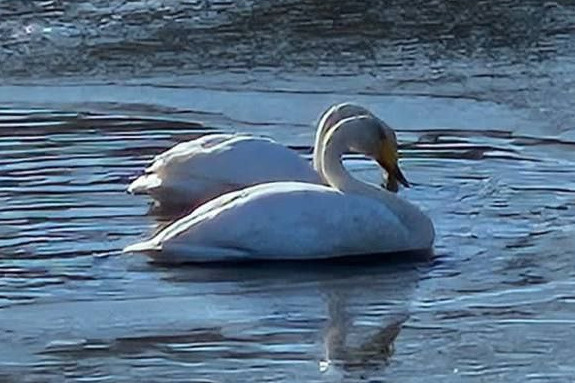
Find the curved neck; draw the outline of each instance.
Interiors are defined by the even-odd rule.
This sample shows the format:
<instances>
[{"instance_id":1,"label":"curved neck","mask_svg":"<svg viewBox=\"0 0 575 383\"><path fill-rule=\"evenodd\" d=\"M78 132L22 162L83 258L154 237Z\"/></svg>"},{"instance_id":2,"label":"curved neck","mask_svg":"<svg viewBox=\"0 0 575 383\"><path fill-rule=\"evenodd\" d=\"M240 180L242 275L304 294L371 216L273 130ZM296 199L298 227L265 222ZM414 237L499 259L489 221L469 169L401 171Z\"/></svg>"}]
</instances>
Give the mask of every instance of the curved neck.
<instances>
[{"instance_id":1,"label":"curved neck","mask_svg":"<svg viewBox=\"0 0 575 383\"><path fill-rule=\"evenodd\" d=\"M423 244L432 241L434 234L433 225L428 217L416 206L400 198L395 194L371 184L356 179L344 168L342 161L342 155L351 148L344 144L345 140L335 137L331 134L326 139L322 158L323 170L322 175L328 184L344 193L360 195L374 200L384 204L399 220L406 228L409 232L414 233L415 238L420 238ZM330 133L334 133L333 129Z\"/></svg>"},{"instance_id":2,"label":"curved neck","mask_svg":"<svg viewBox=\"0 0 575 383\"><path fill-rule=\"evenodd\" d=\"M319 169L320 174L329 185L343 192L363 195L373 197L381 193L379 189L372 185L358 180L352 176L343 165L342 160L343 154L348 151L353 150L355 139L355 122L349 122L345 124L340 124L328 132L320 147L321 150L318 154L320 168Z\"/></svg>"},{"instance_id":3,"label":"curved neck","mask_svg":"<svg viewBox=\"0 0 575 383\"><path fill-rule=\"evenodd\" d=\"M345 193L360 195L380 201L388 205L390 209L401 215L399 210L411 210L414 206L404 201L396 195L375 185L364 182L357 179L352 176L343 165L342 158L344 153L350 151L362 153L361 147L363 147L359 135L366 132L365 126L361 126L361 120L356 120L340 124L329 131L323 142L323 152L321 153L322 175L327 183L331 186Z\"/></svg>"},{"instance_id":4,"label":"curved neck","mask_svg":"<svg viewBox=\"0 0 575 383\"><path fill-rule=\"evenodd\" d=\"M315 137L313 152L313 166L316 171L320 174L321 178L327 181L323 175L322 154L324 146L325 137L330 126L328 123L331 115L334 113L334 107L331 107L321 118L318 124Z\"/></svg>"}]
</instances>

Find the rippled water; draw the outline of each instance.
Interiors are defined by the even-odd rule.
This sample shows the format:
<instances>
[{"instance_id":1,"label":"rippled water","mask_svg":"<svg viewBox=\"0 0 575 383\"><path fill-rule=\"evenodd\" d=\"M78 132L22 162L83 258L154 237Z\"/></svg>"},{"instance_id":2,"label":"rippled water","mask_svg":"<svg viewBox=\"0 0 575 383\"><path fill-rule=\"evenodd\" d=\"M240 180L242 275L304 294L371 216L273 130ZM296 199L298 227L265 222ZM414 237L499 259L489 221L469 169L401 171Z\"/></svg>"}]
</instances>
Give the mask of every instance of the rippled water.
<instances>
[{"instance_id":1,"label":"rippled water","mask_svg":"<svg viewBox=\"0 0 575 383\"><path fill-rule=\"evenodd\" d=\"M0 60L2 72L0 127L0 381L29 382L91 381L272 382L493 381L572 381L574 376L574 249L575 138L573 131L572 5L568 2L482 1L462 8L447 2L421 2L417 7L401 2L270 1L258 5L251 2L92 1L13 1L0 3ZM148 264L144 257L120 255L120 248L148 235L170 218L149 214L149 200L125 194L125 188L154 155L176 143L216 130L267 134L309 155L314 119L331 103L352 99L369 108L397 129L403 155L402 166L414 186L400 193L430 214L437 228L436 259L426 264L340 265L171 268ZM346 163L356 176L377 183L380 172L372 162L350 155Z\"/></svg>"}]
</instances>

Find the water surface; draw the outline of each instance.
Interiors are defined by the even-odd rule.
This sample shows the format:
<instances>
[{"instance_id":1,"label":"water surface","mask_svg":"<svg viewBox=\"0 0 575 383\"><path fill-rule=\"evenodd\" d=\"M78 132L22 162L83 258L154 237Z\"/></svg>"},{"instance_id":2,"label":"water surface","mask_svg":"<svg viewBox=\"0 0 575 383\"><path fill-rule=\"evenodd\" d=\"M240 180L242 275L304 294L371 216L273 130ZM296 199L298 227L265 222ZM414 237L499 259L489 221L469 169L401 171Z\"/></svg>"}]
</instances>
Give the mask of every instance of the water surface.
<instances>
[{"instance_id":1,"label":"water surface","mask_svg":"<svg viewBox=\"0 0 575 383\"><path fill-rule=\"evenodd\" d=\"M0 350L0 380L19 382L102 381L237 382L436 381L573 381L574 281L572 255L574 246L575 138L573 133L571 5L564 2L478 2L466 10L440 1L414 7L404 3L350 2L340 6L332 2L211 2L127 1L103 2L32 1L1 3L0 16L2 83L0 87ZM414 186L399 193L429 213L437 228L436 258L431 263L398 265L222 267L170 268L147 264L145 257L121 255L119 249L148 235L169 218L149 214L149 199L127 195L124 189L154 155L177 143L213 131L237 131L269 135L309 156L314 131L313 122L326 106L344 100L356 101L373 110L399 132L404 172ZM345 161L355 176L373 182L380 181L375 163L350 155Z\"/></svg>"}]
</instances>

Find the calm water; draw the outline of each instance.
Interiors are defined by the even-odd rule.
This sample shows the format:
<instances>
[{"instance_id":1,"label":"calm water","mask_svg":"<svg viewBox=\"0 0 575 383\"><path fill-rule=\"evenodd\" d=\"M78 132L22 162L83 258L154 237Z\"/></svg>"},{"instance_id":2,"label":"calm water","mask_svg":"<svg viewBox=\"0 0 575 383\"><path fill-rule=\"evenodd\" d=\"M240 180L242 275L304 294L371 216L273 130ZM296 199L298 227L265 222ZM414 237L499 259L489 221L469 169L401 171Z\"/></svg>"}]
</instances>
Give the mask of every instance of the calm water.
<instances>
[{"instance_id":1,"label":"calm water","mask_svg":"<svg viewBox=\"0 0 575 383\"><path fill-rule=\"evenodd\" d=\"M527 1L481 2L461 8L445 2L352 2L272 1L260 3L232 1L132 1L17 1L0 3L0 314L0 382L110 381L198 382L345 382L440 381L571 382L575 376L575 308L573 254L575 242L575 150L573 84L573 6L567 2L539 3ZM414 186L400 194L423 208L434 220L438 234L433 263L409 265L292 265L256 267L158 267L140 256L121 255L119 249L148 235L171 218L149 214L149 200L125 194L125 188L154 155L176 143L214 130L266 134L309 155L316 117L329 105L346 99L365 105L397 129L402 146L402 167ZM350 155L345 162L357 177L376 183L380 173L373 162Z\"/></svg>"}]
</instances>

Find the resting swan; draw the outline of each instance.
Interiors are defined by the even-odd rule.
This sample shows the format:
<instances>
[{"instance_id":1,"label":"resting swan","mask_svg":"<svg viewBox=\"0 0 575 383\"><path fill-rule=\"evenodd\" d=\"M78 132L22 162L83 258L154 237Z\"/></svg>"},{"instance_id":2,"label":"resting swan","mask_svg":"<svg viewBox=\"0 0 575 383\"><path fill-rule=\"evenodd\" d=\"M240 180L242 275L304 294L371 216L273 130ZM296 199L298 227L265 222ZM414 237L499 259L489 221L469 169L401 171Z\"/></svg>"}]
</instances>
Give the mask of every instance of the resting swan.
<instances>
[{"instance_id":1,"label":"resting swan","mask_svg":"<svg viewBox=\"0 0 575 383\"><path fill-rule=\"evenodd\" d=\"M144 174L129 185L128 191L133 194L148 194L161 205L180 206L193 206L212 199L227 192L266 182L279 181L298 181L319 184L323 183L321 175L317 172L321 167L319 155L325 133L339 121L345 118L360 115L372 115L367 109L354 104L345 103L331 106L320 119L317 129L314 150L314 170L310 167L309 163L294 151L268 138L242 135L224 134L210 134L194 140L178 144L167 151L155 157L153 163L146 169ZM391 189L398 184L390 179L389 184Z\"/></svg>"},{"instance_id":2,"label":"resting swan","mask_svg":"<svg viewBox=\"0 0 575 383\"><path fill-rule=\"evenodd\" d=\"M433 223L420 209L390 192L355 179L345 169L341 161L342 154L350 150L371 156L389 173L402 183L407 183L397 164L397 152L393 138L388 135L377 119L369 116L360 116L342 120L326 135L321 155L322 171L330 186L299 182L277 182L261 184L225 194L201 206L190 214L174 222L149 240L126 247L124 252L147 252L158 262L194 262L264 260L314 260L335 257L431 249L434 239Z\"/></svg>"}]
</instances>

